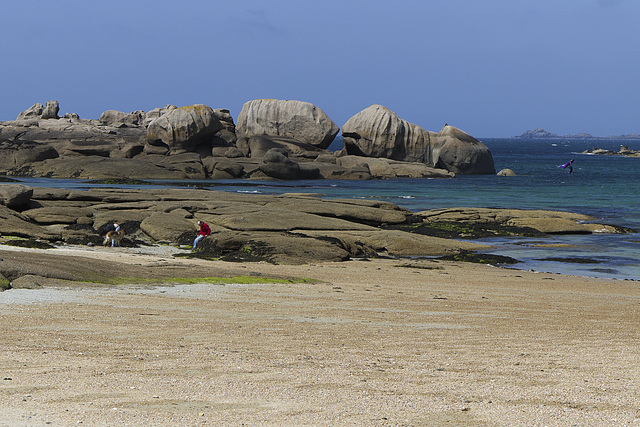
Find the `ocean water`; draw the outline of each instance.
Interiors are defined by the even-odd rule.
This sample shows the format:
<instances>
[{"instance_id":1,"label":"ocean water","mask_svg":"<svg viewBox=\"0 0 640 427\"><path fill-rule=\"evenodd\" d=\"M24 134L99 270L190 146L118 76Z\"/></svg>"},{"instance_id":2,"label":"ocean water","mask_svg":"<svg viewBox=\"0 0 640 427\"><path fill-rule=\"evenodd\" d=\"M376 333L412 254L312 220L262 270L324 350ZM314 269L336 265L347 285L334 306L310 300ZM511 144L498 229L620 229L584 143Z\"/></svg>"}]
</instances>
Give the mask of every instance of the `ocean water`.
<instances>
[{"instance_id":1,"label":"ocean water","mask_svg":"<svg viewBox=\"0 0 640 427\"><path fill-rule=\"evenodd\" d=\"M192 184L216 190L260 194L279 194L289 192L313 193L324 198L360 198L386 200L415 211L448 207L485 207L558 210L591 215L601 222L640 230L640 158L580 154L585 150L596 147L617 151L623 144L634 150L640 150L640 141L590 140L549 140L483 139L493 154L496 171L506 168L512 169L518 176L500 177L493 175L459 175L452 179L402 179L358 181L325 180L291 181L220 180L192 181ZM521 238L485 239L478 241L492 245L491 253L510 256L521 261L510 268L605 278L640 280L640 234L632 233L621 235L600 234L552 236L543 239ZM75 188L87 188L87 182L71 180L24 179L25 183L37 186ZM572 175L558 166L574 159ZM165 187L171 184L161 181L154 181L155 186ZM549 248L548 244L564 244L560 247Z\"/></svg>"}]
</instances>

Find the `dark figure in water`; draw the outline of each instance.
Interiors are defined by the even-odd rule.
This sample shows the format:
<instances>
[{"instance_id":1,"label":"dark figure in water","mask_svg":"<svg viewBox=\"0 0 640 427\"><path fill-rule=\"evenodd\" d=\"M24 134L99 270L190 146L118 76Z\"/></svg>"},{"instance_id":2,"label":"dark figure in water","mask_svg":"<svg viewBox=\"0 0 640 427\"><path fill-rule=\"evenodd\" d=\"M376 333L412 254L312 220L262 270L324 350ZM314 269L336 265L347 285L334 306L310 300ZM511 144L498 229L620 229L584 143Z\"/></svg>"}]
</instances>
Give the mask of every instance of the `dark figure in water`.
<instances>
[{"instance_id":1,"label":"dark figure in water","mask_svg":"<svg viewBox=\"0 0 640 427\"><path fill-rule=\"evenodd\" d=\"M571 174L573 170L572 164L574 161L574 159L573 159L568 162L562 165L559 166L563 168L563 169L567 169L568 167L568 173Z\"/></svg>"}]
</instances>

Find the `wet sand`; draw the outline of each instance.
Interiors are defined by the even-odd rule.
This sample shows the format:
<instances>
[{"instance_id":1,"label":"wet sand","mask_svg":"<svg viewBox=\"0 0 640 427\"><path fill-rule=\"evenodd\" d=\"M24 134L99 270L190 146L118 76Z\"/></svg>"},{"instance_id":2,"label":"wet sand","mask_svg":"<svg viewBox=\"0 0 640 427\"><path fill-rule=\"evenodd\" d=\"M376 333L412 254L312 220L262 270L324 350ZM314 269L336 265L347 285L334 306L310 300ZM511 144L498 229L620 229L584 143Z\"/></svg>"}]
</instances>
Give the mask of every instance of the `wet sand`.
<instances>
[{"instance_id":1,"label":"wet sand","mask_svg":"<svg viewBox=\"0 0 640 427\"><path fill-rule=\"evenodd\" d=\"M110 259L126 263L182 263L197 268L208 265L253 273L313 278L313 283L238 285L184 285L173 287L141 287L11 290L0 294L0 426L81 425L357 425L390 426L445 425L640 425L640 283L592 279L447 262L380 260L294 266L174 260L158 254L134 254L108 249L91 253L88 262Z\"/></svg>"}]
</instances>

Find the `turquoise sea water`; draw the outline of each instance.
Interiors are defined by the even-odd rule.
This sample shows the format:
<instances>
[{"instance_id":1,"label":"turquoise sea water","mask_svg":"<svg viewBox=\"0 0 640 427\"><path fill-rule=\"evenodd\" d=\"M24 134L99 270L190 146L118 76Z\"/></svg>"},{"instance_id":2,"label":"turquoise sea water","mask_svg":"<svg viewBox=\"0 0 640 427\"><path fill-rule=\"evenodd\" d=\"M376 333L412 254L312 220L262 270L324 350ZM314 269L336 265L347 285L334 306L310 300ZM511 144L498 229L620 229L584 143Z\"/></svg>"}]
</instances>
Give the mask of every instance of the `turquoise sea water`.
<instances>
[{"instance_id":1,"label":"turquoise sea water","mask_svg":"<svg viewBox=\"0 0 640 427\"><path fill-rule=\"evenodd\" d=\"M241 180L195 181L191 182L207 188L225 191L270 194L293 192L314 193L326 198L365 198L386 200L415 211L447 207L488 207L560 210L591 215L605 223L624 226L640 230L640 158L585 155L580 152L595 147L618 151L622 144L634 150L640 150L640 141L588 140L554 140L482 139L492 152L497 171L508 167L516 172L516 177L499 177L492 175L459 175L452 179L406 179L359 181L314 180L310 181L263 181ZM505 255L524 261L513 268L596 277L640 280L640 233L608 235L603 234L556 236L541 239L509 238L482 240L494 246L490 253ZM37 186L75 188L86 188L87 184L82 181L67 180L25 179L25 183ZM530 246L537 243L568 243L571 247L554 248ZM575 158L573 174L569 174L558 166ZM158 187L166 187L168 183L156 180ZM545 258L565 258L565 261L550 261Z\"/></svg>"}]
</instances>

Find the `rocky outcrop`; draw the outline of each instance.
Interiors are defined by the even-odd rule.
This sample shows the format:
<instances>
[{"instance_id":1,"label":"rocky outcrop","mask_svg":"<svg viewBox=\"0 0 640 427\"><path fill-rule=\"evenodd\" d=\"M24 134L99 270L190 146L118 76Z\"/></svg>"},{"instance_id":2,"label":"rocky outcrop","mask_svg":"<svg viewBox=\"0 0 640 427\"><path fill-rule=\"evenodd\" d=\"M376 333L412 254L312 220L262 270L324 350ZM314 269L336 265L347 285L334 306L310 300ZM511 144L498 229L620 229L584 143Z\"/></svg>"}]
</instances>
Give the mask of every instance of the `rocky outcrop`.
<instances>
[{"instance_id":1,"label":"rocky outcrop","mask_svg":"<svg viewBox=\"0 0 640 427\"><path fill-rule=\"evenodd\" d=\"M138 158L115 158L92 155L80 156L69 156L47 160L22 167L19 171L21 176L31 176L57 178L99 179L122 178L145 179L205 179L207 175L199 156L194 153L188 153L178 156L149 155Z\"/></svg>"},{"instance_id":2,"label":"rocky outcrop","mask_svg":"<svg viewBox=\"0 0 640 427\"><path fill-rule=\"evenodd\" d=\"M47 144L42 144L29 141L17 141L13 142L5 141L0 143L0 171L16 171L22 169L25 165L29 165L46 160L59 157L59 155L55 148Z\"/></svg>"},{"instance_id":3,"label":"rocky outcrop","mask_svg":"<svg viewBox=\"0 0 640 427\"><path fill-rule=\"evenodd\" d=\"M36 103L26 110L22 112L17 116L17 120L35 119L42 118L44 107L41 103Z\"/></svg>"},{"instance_id":4,"label":"rocky outcrop","mask_svg":"<svg viewBox=\"0 0 640 427\"><path fill-rule=\"evenodd\" d=\"M482 150L483 145L463 132L449 127L439 134L426 131L397 117L393 112L380 106L373 106L352 118L346 126L345 149L335 154L325 148L335 136L339 129L319 108L301 101L258 100L245 103L237 128L228 110L199 105L180 107L169 105L146 112L138 111L127 113L115 110L106 110L98 120L80 119L77 114L67 114L58 118L59 104L52 100L45 105L37 104L20 114L18 120L0 123L0 175L66 178L213 179L247 178L264 179L366 179L453 177L457 173L485 173L492 165L491 154Z\"/></svg>"},{"instance_id":5,"label":"rocky outcrop","mask_svg":"<svg viewBox=\"0 0 640 427\"><path fill-rule=\"evenodd\" d=\"M594 148L590 150L586 150L582 152L582 154L597 155L609 155L613 156L636 157L640 157L640 150L631 150L626 146L622 145L618 151L611 150L599 148Z\"/></svg>"},{"instance_id":6,"label":"rocky outcrop","mask_svg":"<svg viewBox=\"0 0 640 427\"><path fill-rule=\"evenodd\" d=\"M122 127L125 126L138 126L143 124L146 117L146 114L142 111L138 111L130 113L125 113L120 111L114 110L107 110L100 115L99 122L102 124L108 126Z\"/></svg>"},{"instance_id":7,"label":"rocky outcrop","mask_svg":"<svg viewBox=\"0 0 640 427\"><path fill-rule=\"evenodd\" d=\"M58 114L59 110L59 103L56 101L48 101L45 105L43 109L41 118L46 120L47 119L57 119L59 118Z\"/></svg>"},{"instance_id":8,"label":"rocky outcrop","mask_svg":"<svg viewBox=\"0 0 640 427\"><path fill-rule=\"evenodd\" d=\"M418 231L424 225L438 223L470 224L493 223L505 228L530 228L550 233L622 232L616 227L585 222L594 218L564 212L461 208L441 209L414 213L388 202L361 199L347 200L326 200L301 194L269 195L254 195L193 189L132 190L120 189L90 189L86 191L48 188L28 188L21 202L12 209L0 203L0 244L6 244L18 237L58 243L99 245L102 240L100 235L106 224L117 222L127 233L121 244L125 247L162 244L190 246L197 232L196 220L204 220L212 229L212 234L201 242L197 255L230 261L264 261L276 263L303 263L347 260L351 258L385 256L434 256L488 249L485 245L424 234ZM19 258L10 261L5 256L0 264L0 274L13 281L26 273ZM37 274L46 277L57 277L53 269L41 268Z\"/></svg>"},{"instance_id":9,"label":"rocky outcrop","mask_svg":"<svg viewBox=\"0 0 640 427\"><path fill-rule=\"evenodd\" d=\"M263 156L259 168L267 176L278 179L287 180L315 179L319 177L319 169L312 164L302 164L289 159L287 151L276 148L272 148Z\"/></svg>"},{"instance_id":10,"label":"rocky outcrop","mask_svg":"<svg viewBox=\"0 0 640 427\"><path fill-rule=\"evenodd\" d=\"M205 105L199 104L173 109L150 122L147 128L147 138L150 145L159 145L164 144L169 150L170 154L176 153L193 152L199 144L208 143L207 137L208 137L225 128L218 119L211 108Z\"/></svg>"},{"instance_id":11,"label":"rocky outcrop","mask_svg":"<svg viewBox=\"0 0 640 427\"><path fill-rule=\"evenodd\" d=\"M37 103L28 109L22 112L18 115L17 120L38 119L58 119L59 106L59 102L51 100L47 102L44 106L40 103Z\"/></svg>"},{"instance_id":12,"label":"rocky outcrop","mask_svg":"<svg viewBox=\"0 0 640 427\"><path fill-rule=\"evenodd\" d=\"M27 204L30 200L33 194L33 189L25 185L19 184L0 184L0 203L9 208L15 209Z\"/></svg>"},{"instance_id":13,"label":"rocky outcrop","mask_svg":"<svg viewBox=\"0 0 640 427\"><path fill-rule=\"evenodd\" d=\"M413 213L388 202L365 200L326 200L303 195L285 195L279 196L253 195L192 189L137 190L112 189L91 189L87 191L40 188L32 188L33 195L16 210L0 205L0 236L17 236L77 244L101 244L100 232L107 223L118 222L126 231L123 246L167 243L190 245L197 233L196 220L202 219L210 225L213 233L201 243L206 251L231 259L259 259L281 263L293 263L347 260L351 257L386 255L437 255L485 247L476 244L416 235L404 232L381 229L382 225L411 223L414 219Z\"/></svg>"},{"instance_id":14,"label":"rocky outcrop","mask_svg":"<svg viewBox=\"0 0 640 427\"><path fill-rule=\"evenodd\" d=\"M516 176L516 174L512 169L506 168L501 170L495 175L500 176Z\"/></svg>"},{"instance_id":15,"label":"rocky outcrop","mask_svg":"<svg viewBox=\"0 0 640 427\"><path fill-rule=\"evenodd\" d=\"M158 107L153 109L146 113L144 123L145 128L148 127L149 123L154 120L164 115L179 107L169 104L164 107Z\"/></svg>"},{"instance_id":16,"label":"rocky outcrop","mask_svg":"<svg viewBox=\"0 0 640 427\"><path fill-rule=\"evenodd\" d=\"M346 154L368 157L383 158L406 162L417 162L458 174L482 174L495 173L493 160L489 149L483 144L466 133L454 127L446 125L439 133L429 132L418 126L401 119L392 111L380 105L372 105L349 119L342 129Z\"/></svg>"},{"instance_id":17,"label":"rocky outcrop","mask_svg":"<svg viewBox=\"0 0 640 427\"><path fill-rule=\"evenodd\" d=\"M303 142L294 138L262 135L258 136L252 136L247 142L247 157L260 159L272 149L280 149L287 152L289 157L304 161L310 161L315 160L320 156L334 156L331 152Z\"/></svg>"},{"instance_id":18,"label":"rocky outcrop","mask_svg":"<svg viewBox=\"0 0 640 427\"><path fill-rule=\"evenodd\" d=\"M433 168L423 163L417 162L404 162L381 158L373 158L347 155L337 158L337 163L341 166L347 169L365 168L373 177L385 179L400 178L451 178L456 175L443 169Z\"/></svg>"},{"instance_id":19,"label":"rocky outcrop","mask_svg":"<svg viewBox=\"0 0 640 427\"><path fill-rule=\"evenodd\" d=\"M342 131L346 154L366 157L381 158L410 162L418 162L433 166L431 154L431 133L398 117L396 113L380 105L372 105L349 119L343 126Z\"/></svg>"},{"instance_id":20,"label":"rocky outcrop","mask_svg":"<svg viewBox=\"0 0 640 427\"><path fill-rule=\"evenodd\" d=\"M540 232L550 234L578 234L601 233L620 233L628 231L623 228L594 222L595 218L585 215L555 211L508 209L474 208L448 208L423 211L416 214L426 222L486 223L496 223L506 226L535 229Z\"/></svg>"},{"instance_id":21,"label":"rocky outcrop","mask_svg":"<svg viewBox=\"0 0 640 427\"><path fill-rule=\"evenodd\" d=\"M533 130L528 130L523 133L516 138L525 139L553 139L562 137L556 134L551 133L541 128L537 128Z\"/></svg>"},{"instance_id":22,"label":"rocky outcrop","mask_svg":"<svg viewBox=\"0 0 640 427\"><path fill-rule=\"evenodd\" d=\"M118 127L105 125L96 120L77 119L73 118L46 119L38 118L17 120L13 122L0 122L0 147L3 149L23 151L28 147L37 147L43 153L48 153L46 157L97 155L105 157L125 157L124 153L134 156L142 151L146 143L146 131L140 127ZM31 162L25 162L15 166L19 168ZM56 156L52 155L51 149L55 150Z\"/></svg>"},{"instance_id":23,"label":"rocky outcrop","mask_svg":"<svg viewBox=\"0 0 640 427\"><path fill-rule=\"evenodd\" d=\"M452 126L445 125L441 131L433 138L432 149L432 160L434 167L442 168L457 174L491 174L495 173L495 169L493 159L489 149L482 143L468 134Z\"/></svg>"},{"instance_id":24,"label":"rocky outcrop","mask_svg":"<svg viewBox=\"0 0 640 427\"><path fill-rule=\"evenodd\" d=\"M307 102L290 100L259 99L245 103L238 117L236 128L237 136L247 140L253 136L267 135L293 138L305 143L324 149L330 145L339 131L338 126L319 108Z\"/></svg>"}]
</instances>

